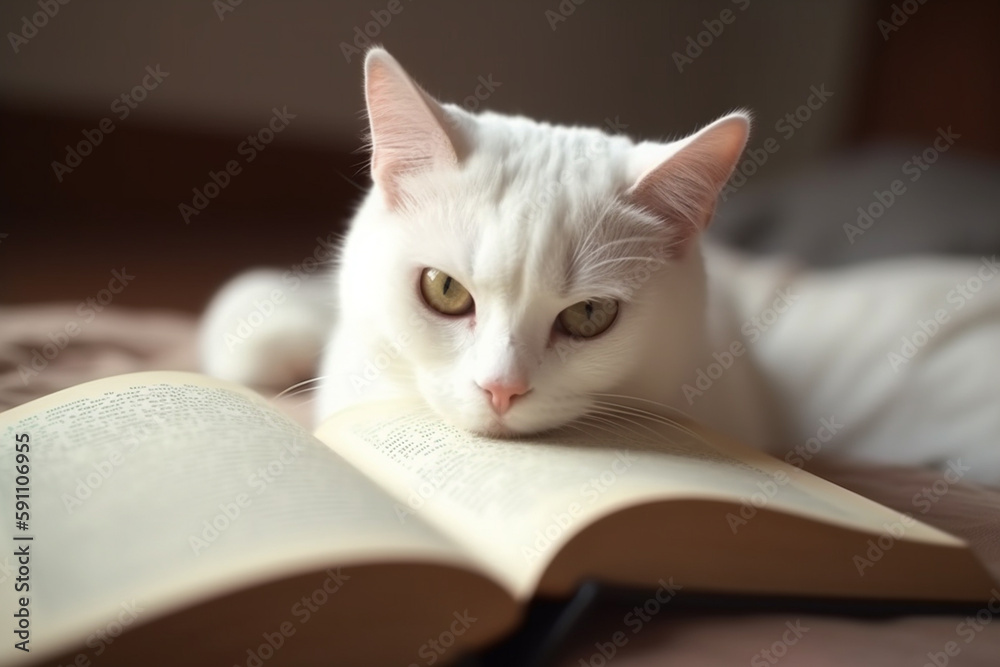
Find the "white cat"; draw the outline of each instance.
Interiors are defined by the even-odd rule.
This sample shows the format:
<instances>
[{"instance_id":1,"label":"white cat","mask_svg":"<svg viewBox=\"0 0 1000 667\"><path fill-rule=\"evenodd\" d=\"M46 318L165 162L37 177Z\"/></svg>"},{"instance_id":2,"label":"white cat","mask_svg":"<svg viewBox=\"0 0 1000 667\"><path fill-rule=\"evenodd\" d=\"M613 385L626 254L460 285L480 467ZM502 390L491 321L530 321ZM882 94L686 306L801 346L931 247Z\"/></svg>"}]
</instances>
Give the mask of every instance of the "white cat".
<instances>
[{"instance_id":1,"label":"white cat","mask_svg":"<svg viewBox=\"0 0 1000 667\"><path fill-rule=\"evenodd\" d=\"M472 431L496 435L536 432L571 422L605 428L610 420L642 421L645 411L666 415L684 413L781 456L839 452L883 462L973 466L968 478L1000 481L1000 280L990 282L999 265L972 261L910 260L826 273L804 273L788 263L743 258L701 243L700 236L748 138L749 115L738 111L677 142L635 142L594 129L556 126L494 113L471 114L454 105L438 103L415 84L387 52L374 48L367 55L365 90L371 129L373 186L353 219L330 282L314 281L295 291L239 345L230 344L237 324L282 284L279 272L253 272L231 282L209 307L202 333L202 356L207 372L241 382L272 385L290 382L321 355L316 419L358 401L393 396L419 396L440 417ZM978 274L981 287L960 305L952 292Z\"/></svg>"}]
</instances>

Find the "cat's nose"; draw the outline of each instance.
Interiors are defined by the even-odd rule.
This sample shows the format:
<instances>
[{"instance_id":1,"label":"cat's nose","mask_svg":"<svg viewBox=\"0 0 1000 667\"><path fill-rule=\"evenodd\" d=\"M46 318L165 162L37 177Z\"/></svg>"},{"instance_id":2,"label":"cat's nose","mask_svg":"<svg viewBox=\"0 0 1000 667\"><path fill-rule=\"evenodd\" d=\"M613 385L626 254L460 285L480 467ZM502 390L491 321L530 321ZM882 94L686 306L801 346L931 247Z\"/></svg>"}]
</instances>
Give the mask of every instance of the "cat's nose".
<instances>
[{"instance_id":1,"label":"cat's nose","mask_svg":"<svg viewBox=\"0 0 1000 667\"><path fill-rule=\"evenodd\" d=\"M526 381L498 381L486 383L480 387L490 395L491 404L495 412L499 415L505 414L509 409L511 405L516 398L529 392L530 388Z\"/></svg>"}]
</instances>

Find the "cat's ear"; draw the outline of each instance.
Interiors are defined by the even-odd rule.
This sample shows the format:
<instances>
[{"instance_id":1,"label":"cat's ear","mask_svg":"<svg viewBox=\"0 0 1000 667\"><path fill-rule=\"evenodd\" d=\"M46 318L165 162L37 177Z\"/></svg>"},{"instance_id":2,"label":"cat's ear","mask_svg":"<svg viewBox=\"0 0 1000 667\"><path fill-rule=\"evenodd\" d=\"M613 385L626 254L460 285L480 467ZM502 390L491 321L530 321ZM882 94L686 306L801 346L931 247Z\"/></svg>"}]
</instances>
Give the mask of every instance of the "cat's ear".
<instances>
[{"instance_id":1,"label":"cat's ear","mask_svg":"<svg viewBox=\"0 0 1000 667\"><path fill-rule=\"evenodd\" d=\"M666 146L642 143L634 149L636 170L639 174L635 183L626 193L626 198L633 204L652 212L663 220L669 227L677 249L682 253L710 222L720 192L729 178L746 144L750 127L750 115L745 112L736 112L720 119L687 138Z\"/></svg>"},{"instance_id":2,"label":"cat's ear","mask_svg":"<svg viewBox=\"0 0 1000 667\"><path fill-rule=\"evenodd\" d=\"M454 138L457 123L440 104L413 82L396 60L386 50L375 48L368 51L365 62L365 88L367 111L370 123L372 151L372 178L385 194L389 207L395 207L399 202L399 180L405 175L422 170L457 165L459 156Z\"/></svg>"}]
</instances>

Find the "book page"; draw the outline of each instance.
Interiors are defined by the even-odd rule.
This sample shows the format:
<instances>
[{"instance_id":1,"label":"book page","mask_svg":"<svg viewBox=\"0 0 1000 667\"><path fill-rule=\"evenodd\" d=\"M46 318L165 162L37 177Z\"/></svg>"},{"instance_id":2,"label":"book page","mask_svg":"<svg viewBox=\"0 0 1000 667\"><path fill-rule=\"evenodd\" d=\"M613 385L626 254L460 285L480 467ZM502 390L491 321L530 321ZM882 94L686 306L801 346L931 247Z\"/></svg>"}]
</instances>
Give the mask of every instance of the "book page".
<instances>
[{"instance_id":1,"label":"book page","mask_svg":"<svg viewBox=\"0 0 1000 667\"><path fill-rule=\"evenodd\" d=\"M539 436L500 440L469 434L409 405L388 403L351 409L333 417L319 428L317 436L391 491L414 518L427 517L482 558L521 595L529 595L554 555L580 530L600 518L621 509L643 503L679 498L725 500L752 508L760 506L841 526L879 534L886 522L899 521L900 514L753 449L715 437L710 442L688 428L653 423L603 428L567 429ZM961 541L927 525L908 520L905 539L961 546ZM719 521L733 520L720 512Z\"/></svg>"},{"instance_id":2,"label":"book page","mask_svg":"<svg viewBox=\"0 0 1000 667\"><path fill-rule=\"evenodd\" d=\"M0 614L10 622L21 595L29 600L32 658L42 649L95 641L93 633L123 614L158 614L257 581L345 563L403 558L470 565L453 544L418 518L400 521L395 503L384 491L256 394L219 381L188 373L138 373L81 385L0 414L0 491L5 509L0 534L8 559L0 558L6 572L19 571L12 550L21 549L30 572L16 594L9 579L0 600ZM27 657L5 640L0 662ZM15 488L25 511L15 522Z\"/></svg>"}]
</instances>

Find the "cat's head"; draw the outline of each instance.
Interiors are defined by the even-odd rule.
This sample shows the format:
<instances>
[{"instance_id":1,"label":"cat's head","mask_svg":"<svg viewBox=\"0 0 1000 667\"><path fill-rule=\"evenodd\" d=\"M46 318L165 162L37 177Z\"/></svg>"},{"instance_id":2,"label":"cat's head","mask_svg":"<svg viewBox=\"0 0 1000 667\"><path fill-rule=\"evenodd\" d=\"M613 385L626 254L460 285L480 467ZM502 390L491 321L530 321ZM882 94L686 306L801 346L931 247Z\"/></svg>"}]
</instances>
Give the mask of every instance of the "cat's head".
<instances>
[{"instance_id":1,"label":"cat's head","mask_svg":"<svg viewBox=\"0 0 1000 667\"><path fill-rule=\"evenodd\" d=\"M388 52L373 48L366 57L366 99L371 128L373 188L349 231L340 274L341 307L349 320L367 322L399 357L395 380L417 392L442 418L469 430L497 435L543 431L582 416L607 394L643 392L642 383L674 383L704 340L705 280L697 238L712 216L716 199L745 146L750 122L746 113L734 113L677 142L637 142L598 130L550 125L523 118L490 113L472 114L455 105L438 103L412 81Z\"/></svg>"}]
</instances>

